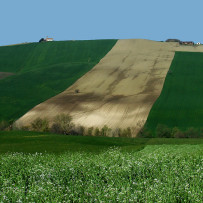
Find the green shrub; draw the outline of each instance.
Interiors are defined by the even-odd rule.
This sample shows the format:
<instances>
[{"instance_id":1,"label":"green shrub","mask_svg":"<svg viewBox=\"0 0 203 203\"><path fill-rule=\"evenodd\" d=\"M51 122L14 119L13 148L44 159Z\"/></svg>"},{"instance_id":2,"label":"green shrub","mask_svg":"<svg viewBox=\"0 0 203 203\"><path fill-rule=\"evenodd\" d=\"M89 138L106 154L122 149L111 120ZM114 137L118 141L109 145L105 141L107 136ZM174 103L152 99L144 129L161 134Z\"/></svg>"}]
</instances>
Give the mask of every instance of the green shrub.
<instances>
[{"instance_id":1,"label":"green shrub","mask_svg":"<svg viewBox=\"0 0 203 203\"><path fill-rule=\"evenodd\" d=\"M138 132L137 137L144 138L149 138L153 137L153 134L148 128L144 127Z\"/></svg>"},{"instance_id":2,"label":"green shrub","mask_svg":"<svg viewBox=\"0 0 203 203\"><path fill-rule=\"evenodd\" d=\"M187 129L184 133L184 137L189 138L195 138L199 137L200 134L198 129L193 127L191 127Z\"/></svg>"},{"instance_id":3,"label":"green shrub","mask_svg":"<svg viewBox=\"0 0 203 203\"><path fill-rule=\"evenodd\" d=\"M171 129L167 127L167 126L162 124L158 124L156 129L156 133L157 137L170 138L171 136Z\"/></svg>"},{"instance_id":4,"label":"green shrub","mask_svg":"<svg viewBox=\"0 0 203 203\"><path fill-rule=\"evenodd\" d=\"M132 135L131 128L129 127L125 129L122 129L118 128L113 131L112 134L113 137L131 137Z\"/></svg>"},{"instance_id":5,"label":"green shrub","mask_svg":"<svg viewBox=\"0 0 203 203\"><path fill-rule=\"evenodd\" d=\"M88 128L87 133L88 136L93 136L93 132L94 128L93 127L89 127L91 128Z\"/></svg>"},{"instance_id":6,"label":"green shrub","mask_svg":"<svg viewBox=\"0 0 203 203\"><path fill-rule=\"evenodd\" d=\"M202 127L199 131L199 137L203 138L203 129Z\"/></svg>"},{"instance_id":7,"label":"green shrub","mask_svg":"<svg viewBox=\"0 0 203 203\"><path fill-rule=\"evenodd\" d=\"M33 130L32 127L27 125L28 126L25 126L19 123L14 122L11 126L11 130L18 131L32 131Z\"/></svg>"},{"instance_id":8,"label":"green shrub","mask_svg":"<svg viewBox=\"0 0 203 203\"><path fill-rule=\"evenodd\" d=\"M25 131L30 131L30 127L28 126L22 126L20 130ZM48 129L48 127L46 131L50 130Z\"/></svg>"},{"instance_id":9,"label":"green shrub","mask_svg":"<svg viewBox=\"0 0 203 203\"><path fill-rule=\"evenodd\" d=\"M54 122L51 127L51 132L55 133L64 134L70 134L72 129L73 129L74 126L72 122L71 123L72 119L71 116L67 114L59 114L61 115L57 115L54 119Z\"/></svg>"},{"instance_id":10,"label":"green shrub","mask_svg":"<svg viewBox=\"0 0 203 203\"><path fill-rule=\"evenodd\" d=\"M129 127L125 130L127 137L132 137L132 135L131 128Z\"/></svg>"},{"instance_id":11,"label":"green shrub","mask_svg":"<svg viewBox=\"0 0 203 203\"><path fill-rule=\"evenodd\" d=\"M83 126L79 126L79 135L85 135L85 127Z\"/></svg>"},{"instance_id":12,"label":"green shrub","mask_svg":"<svg viewBox=\"0 0 203 203\"><path fill-rule=\"evenodd\" d=\"M188 128L186 131L182 131L176 127L175 126L172 130L172 137L177 138L196 138L201 137L201 130L198 129L193 127Z\"/></svg>"},{"instance_id":13,"label":"green shrub","mask_svg":"<svg viewBox=\"0 0 203 203\"><path fill-rule=\"evenodd\" d=\"M112 137L121 137L122 131L120 128L117 128L113 130L112 133Z\"/></svg>"},{"instance_id":14,"label":"green shrub","mask_svg":"<svg viewBox=\"0 0 203 203\"><path fill-rule=\"evenodd\" d=\"M50 130L52 133L61 134L62 132L60 125L61 124L55 123L53 123Z\"/></svg>"},{"instance_id":15,"label":"green shrub","mask_svg":"<svg viewBox=\"0 0 203 203\"><path fill-rule=\"evenodd\" d=\"M98 127L97 127L94 132L94 136L100 136L100 131Z\"/></svg>"},{"instance_id":16,"label":"green shrub","mask_svg":"<svg viewBox=\"0 0 203 203\"><path fill-rule=\"evenodd\" d=\"M100 134L102 135L100 136L109 136L109 135L111 131L110 127L109 129L107 125L105 125L101 130Z\"/></svg>"},{"instance_id":17,"label":"green shrub","mask_svg":"<svg viewBox=\"0 0 203 203\"><path fill-rule=\"evenodd\" d=\"M70 130L70 134L73 135L85 135L85 127L83 126L76 126L72 124L72 126Z\"/></svg>"},{"instance_id":18,"label":"green shrub","mask_svg":"<svg viewBox=\"0 0 203 203\"><path fill-rule=\"evenodd\" d=\"M184 137L184 133L181 131L180 130L178 127L174 127L171 132L171 137L176 138L180 138Z\"/></svg>"},{"instance_id":19,"label":"green shrub","mask_svg":"<svg viewBox=\"0 0 203 203\"><path fill-rule=\"evenodd\" d=\"M49 123L47 119L45 118L41 119L43 118L37 118L31 123L32 129L32 130L40 132L45 132L49 131Z\"/></svg>"},{"instance_id":20,"label":"green shrub","mask_svg":"<svg viewBox=\"0 0 203 203\"><path fill-rule=\"evenodd\" d=\"M107 132L107 136L110 137L112 137L112 129L110 128L108 128Z\"/></svg>"},{"instance_id":21,"label":"green shrub","mask_svg":"<svg viewBox=\"0 0 203 203\"><path fill-rule=\"evenodd\" d=\"M2 120L4 121L0 121L0 130L4 130L9 127L9 122Z\"/></svg>"}]
</instances>

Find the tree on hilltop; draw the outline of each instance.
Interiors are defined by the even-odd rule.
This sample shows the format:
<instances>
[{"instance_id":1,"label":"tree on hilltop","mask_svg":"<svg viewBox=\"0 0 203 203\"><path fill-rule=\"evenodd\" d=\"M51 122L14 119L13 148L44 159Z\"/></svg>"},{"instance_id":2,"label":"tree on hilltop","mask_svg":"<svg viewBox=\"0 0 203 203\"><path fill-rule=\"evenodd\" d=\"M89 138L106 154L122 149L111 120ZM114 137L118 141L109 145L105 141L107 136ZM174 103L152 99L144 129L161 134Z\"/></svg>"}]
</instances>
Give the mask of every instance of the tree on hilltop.
<instances>
[{"instance_id":1,"label":"tree on hilltop","mask_svg":"<svg viewBox=\"0 0 203 203\"><path fill-rule=\"evenodd\" d=\"M39 43L42 42L46 41L44 40L46 39L42 38L39 40Z\"/></svg>"}]
</instances>

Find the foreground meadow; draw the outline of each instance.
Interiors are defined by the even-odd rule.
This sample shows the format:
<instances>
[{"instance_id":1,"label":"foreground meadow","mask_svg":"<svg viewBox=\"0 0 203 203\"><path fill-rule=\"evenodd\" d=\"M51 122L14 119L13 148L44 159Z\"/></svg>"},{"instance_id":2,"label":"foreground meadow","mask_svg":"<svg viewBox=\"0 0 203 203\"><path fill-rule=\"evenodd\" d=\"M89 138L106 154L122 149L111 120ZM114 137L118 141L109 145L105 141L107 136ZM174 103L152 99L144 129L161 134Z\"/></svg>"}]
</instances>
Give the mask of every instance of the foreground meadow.
<instances>
[{"instance_id":1,"label":"foreground meadow","mask_svg":"<svg viewBox=\"0 0 203 203\"><path fill-rule=\"evenodd\" d=\"M203 167L202 163L203 159L203 148L202 144L198 145L148 145L142 150L129 152L121 151L121 147L111 147L99 153L87 152L66 152L61 154L45 153L36 153L32 154L20 153L8 153L0 155L0 202L117 202L201 202L203 198L202 190L203 186Z\"/></svg>"}]
</instances>

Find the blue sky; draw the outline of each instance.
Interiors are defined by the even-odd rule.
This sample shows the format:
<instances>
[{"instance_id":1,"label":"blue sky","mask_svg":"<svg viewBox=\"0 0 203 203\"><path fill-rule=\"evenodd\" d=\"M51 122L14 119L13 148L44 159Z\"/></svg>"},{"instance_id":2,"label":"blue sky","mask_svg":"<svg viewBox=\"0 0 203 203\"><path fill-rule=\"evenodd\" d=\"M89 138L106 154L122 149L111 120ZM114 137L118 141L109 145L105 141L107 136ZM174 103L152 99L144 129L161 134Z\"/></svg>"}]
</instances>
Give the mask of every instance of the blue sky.
<instances>
[{"instance_id":1,"label":"blue sky","mask_svg":"<svg viewBox=\"0 0 203 203\"><path fill-rule=\"evenodd\" d=\"M138 38L155 40L160 41L170 38L177 38L183 40L190 40L203 42L203 0L125 0L0 0L0 46L3 45L27 42L35 42L42 38L47 36L52 37L56 40L75 40L98 39L121 39Z\"/></svg>"}]
</instances>

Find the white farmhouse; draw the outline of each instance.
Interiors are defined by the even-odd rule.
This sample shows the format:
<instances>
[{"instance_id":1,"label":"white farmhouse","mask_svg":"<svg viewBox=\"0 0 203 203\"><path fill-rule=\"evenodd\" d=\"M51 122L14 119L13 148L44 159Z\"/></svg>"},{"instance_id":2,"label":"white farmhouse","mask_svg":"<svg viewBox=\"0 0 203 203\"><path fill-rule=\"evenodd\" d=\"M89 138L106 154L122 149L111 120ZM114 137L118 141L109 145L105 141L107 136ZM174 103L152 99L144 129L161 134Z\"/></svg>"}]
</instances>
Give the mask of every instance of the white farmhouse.
<instances>
[{"instance_id":1,"label":"white farmhouse","mask_svg":"<svg viewBox=\"0 0 203 203\"><path fill-rule=\"evenodd\" d=\"M53 38L50 38L46 37L45 41L53 41Z\"/></svg>"}]
</instances>

